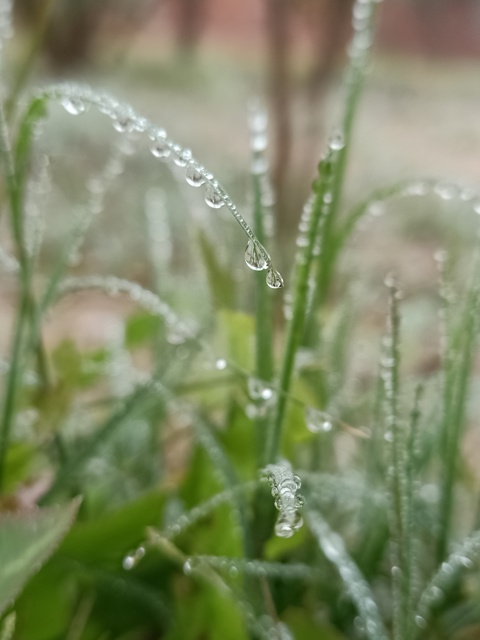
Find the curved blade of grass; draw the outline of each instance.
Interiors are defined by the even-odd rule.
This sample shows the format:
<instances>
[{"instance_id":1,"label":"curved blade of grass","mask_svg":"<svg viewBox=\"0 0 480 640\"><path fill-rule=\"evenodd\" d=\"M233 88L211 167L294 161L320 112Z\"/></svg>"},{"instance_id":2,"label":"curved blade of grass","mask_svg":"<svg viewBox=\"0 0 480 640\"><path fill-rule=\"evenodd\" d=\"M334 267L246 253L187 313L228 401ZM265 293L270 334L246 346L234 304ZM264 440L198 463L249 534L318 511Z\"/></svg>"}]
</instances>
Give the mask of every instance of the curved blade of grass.
<instances>
[{"instance_id":1,"label":"curved blade of grass","mask_svg":"<svg viewBox=\"0 0 480 640\"><path fill-rule=\"evenodd\" d=\"M480 556L480 531L477 531L457 545L454 551L446 558L423 591L419 599L416 612L420 619L417 622L424 627L432 609L443 601L444 599L448 599L448 592L451 586L455 586L459 573L472 568Z\"/></svg>"},{"instance_id":2,"label":"curved blade of grass","mask_svg":"<svg viewBox=\"0 0 480 640\"><path fill-rule=\"evenodd\" d=\"M309 215L305 246L300 249L297 255L294 286L294 297L292 316L288 330L279 379L277 400L273 419L270 423L266 437L264 457L264 464L275 462L279 452L287 402L287 395L290 390L294 368L295 357L302 340L306 317L309 292L309 278L323 224L323 219L325 215L325 196L329 193L331 186L332 173L336 152L329 148L327 155L319 164L319 175L313 186L314 194Z\"/></svg>"},{"instance_id":3,"label":"curved blade of grass","mask_svg":"<svg viewBox=\"0 0 480 640\"><path fill-rule=\"evenodd\" d=\"M145 118L137 114L129 104L120 102L107 94L99 94L84 86L71 84L59 84L38 91L35 99L39 98L57 102L61 104L81 104L83 108L87 105L95 106L103 116L110 118L120 132L129 134L134 131L153 140L161 140L163 147L168 149L168 153L171 157L179 159L182 166L193 171L200 180L198 186L207 185L217 202L214 207L224 206L228 209L249 239L253 243L263 260L262 270L268 270L267 279L278 276L275 288L284 285L281 277L275 269L269 254L246 221L229 195L210 172L193 157L191 151L183 148L168 137L165 130L154 125Z\"/></svg>"},{"instance_id":4,"label":"curved blade of grass","mask_svg":"<svg viewBox=\"0 0 480 640\"><path fill-rule=\"evenodd\" d=\"M388 635L370 588L357 566L345 548L342 538L332 530L318 511L307 510L306 518L312 532L325 556L336 566L343 581L345 589L354 603L364 626L366 635L369 640L388 640Z\"/></svg>"}]
</instances>

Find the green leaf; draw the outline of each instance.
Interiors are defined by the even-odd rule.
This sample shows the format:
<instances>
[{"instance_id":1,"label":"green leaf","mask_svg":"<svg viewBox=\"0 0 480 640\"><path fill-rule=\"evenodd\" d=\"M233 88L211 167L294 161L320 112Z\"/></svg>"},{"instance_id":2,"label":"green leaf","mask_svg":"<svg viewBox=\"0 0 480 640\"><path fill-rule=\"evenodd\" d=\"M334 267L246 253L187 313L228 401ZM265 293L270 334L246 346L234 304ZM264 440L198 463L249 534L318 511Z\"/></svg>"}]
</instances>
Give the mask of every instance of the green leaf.
<instances>
[{"instance_id":1,"label":"green leaf","mask_svg":"<svg viewBox=\"0 0 480 640\"><path fill-rule=\"evenodd\" d=\"M36 572L52 553L70 528L78 510L79 500L75 500L68 506L41 510L31 515L5 515L0 518L0 565L2 569L0 576L0 614L4 611L13 601L32 574Z\"/></svg>"}]
</instances>

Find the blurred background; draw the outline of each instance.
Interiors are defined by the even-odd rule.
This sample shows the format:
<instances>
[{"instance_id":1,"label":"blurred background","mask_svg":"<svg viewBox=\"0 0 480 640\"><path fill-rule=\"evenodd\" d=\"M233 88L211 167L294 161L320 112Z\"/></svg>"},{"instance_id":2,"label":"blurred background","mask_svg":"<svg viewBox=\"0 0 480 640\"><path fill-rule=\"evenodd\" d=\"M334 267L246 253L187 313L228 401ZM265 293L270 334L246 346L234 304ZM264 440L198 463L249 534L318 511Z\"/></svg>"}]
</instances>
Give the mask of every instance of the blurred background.
<instances>
[{"instance_id":1,"label":"blurred background","mask_svg":"<svg viewBox=\"0 0 480 640\"><path fill-rule=\"evenodd\" d=\"M9 47L11 83L19 89L58 79L76 79L130 102L137 111L168 130L171 136L209 168L232 195L249 220L250 154L247 115L249 99L258 95L270 110L270 169L276 198L277 254L289 274L292 236L327 137L343 121L343 78L351 29L352 0L153 0L15 0L16 36ZM366 197L373 189L406 179L428 177L470 185L477 181L480 138L478 60L480 53L480 4L475 0L389 0L381 3L372 66L356 125L350 157L345 207ZM184 276L194 265L189 234L179 234L192 201L168 170L153 165L150 157L138 155L129 158L120 189L114 188L105 201L105 215L98 219L74 268L81 273L112 273L149 282L144 258L145 210L160 185L173 244L168 272ZM102 169L119 135L90 113L76 120L52 107L50 120L38 144L49 160L50 181L57 186L47 197L49 211L72 211L81 199L85 184ZM462 205L427 198L405 204L400 226L381 222L368 235L369 252L362 252L362 269L385 273L397 258L408 279L417 282L435 272L432 252L440 241L431 235L444 214L466 238L472 230L472 216L456 216ZM238 242L239 232L224 213L214 217L200 202L207 233ZM47 249L58 247L59 233L69 225L69 216L54 214L46 229ZM241 260L232 261L232 269L243 270ZM111 235L113 226L124 231Z\"/></svg>"}]
</instances>

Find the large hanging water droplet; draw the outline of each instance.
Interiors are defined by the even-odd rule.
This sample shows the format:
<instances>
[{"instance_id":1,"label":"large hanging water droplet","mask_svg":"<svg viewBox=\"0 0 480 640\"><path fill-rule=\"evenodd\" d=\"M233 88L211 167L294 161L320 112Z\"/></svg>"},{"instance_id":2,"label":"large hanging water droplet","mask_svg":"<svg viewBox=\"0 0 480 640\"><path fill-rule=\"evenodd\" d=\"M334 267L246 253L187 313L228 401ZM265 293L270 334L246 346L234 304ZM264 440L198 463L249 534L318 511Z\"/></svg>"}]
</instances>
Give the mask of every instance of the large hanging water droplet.
<instances>
[{"instance_id":1,"label":"large hanging water droplet","mask_svg":"<svg viewBox=\"0 0 480 640\"><path fill-rule=\"evenodd\" d=\"M61 104L68 113L72 115L80 115L86 111L86 105L81 99L72 97L67 97L67 96L61 99Z\"/></svg>"},{"instance_id":2,"label":"large hanging water droplet","mask_svg":"<svg viewBox=\"0 0 480 640\"><path fill-rule=\"evenodd\" d=\"M203 185L206 181L205 177L198 170L194 165L189 165L186 170L185 175L186 182L190 185L194 187L199 187Z\"/></svg>"},{"instance_id":3,"label":"large hanging water droplet","mask_svg":"<svg viewBox=\"0 0 480 640\"><path fill-rule=\"evenodd\" d=\"M303 519L298 511L288 512L280 513L275 526L275 532L278 537L289 538L293 536L295 532L301 528L303 524Z\"/></svg>"},{"instance_id":4,"label":"large hanging water droplet","mask_svg":"<svg viewBox=\"0 0 480 640\"><path fill-rule=\"evenodd\" d=\"M267 273L266 282L269 287L273 289L277 289L283 287L284 283L283 279L281 275L278 271L273 268L270 268Z\"/></svg>"},{"instance_id":5,"label":"large hanging water droplet","mask_svg":"<svg viewBox=\"0 0 480 640\"><path fill-rule=\"evenodd\" d=\"M210 184L208 184L205 189L205 194L204 198L207 205L214 209L218 209L224 206L224 201L222 197L218 194L214 187Z\"/></svg>"},{"instance_id":6,"label":"large hanging water droplet","mask_svg":"<svg viewBox=\"0 0 480 640\"><path fill-rule=\"evenodd\" d=\"M259 271L263 270L267 268L267 263L263 253L260 249L255 241L249 239L245 252L245 261L248 267L255 271Z\"/></svg>"},{"instance_id":7,"label":"large hanging water droplet","mask_svg":"<svg viewBox=\"0 0 480 640\"><path fill-rule=\"evenodd\" d=\"M306 409L305 415L306 419L306 423L308 430L314 433L323 433L330 432L333 427L333 423L332 419L330 415L323 411L319 410L310 407Z\"/></svg>"}]
</instances>

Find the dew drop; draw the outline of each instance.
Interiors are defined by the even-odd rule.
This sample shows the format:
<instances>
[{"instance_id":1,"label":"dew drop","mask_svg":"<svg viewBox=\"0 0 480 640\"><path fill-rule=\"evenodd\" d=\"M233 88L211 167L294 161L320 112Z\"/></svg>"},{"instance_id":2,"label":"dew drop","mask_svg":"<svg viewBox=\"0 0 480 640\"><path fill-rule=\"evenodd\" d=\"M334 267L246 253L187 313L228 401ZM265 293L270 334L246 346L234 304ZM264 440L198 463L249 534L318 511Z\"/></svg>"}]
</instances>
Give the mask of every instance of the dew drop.
<instances>
[{"instance_id":1,"label":"dew drop","mask_svg":"<svg viewBox=\"0 0 480 640\"><path fill-rule=\"evenodd\" d=\"M205 191L205 195L204 197L206 204L212 208L217 209L223 207L225 203L223 199L217 192L211 184L207 184Z\"/></svg>"},{"instance_id":2,"label":"dew drop","mask_svg":"<svg viewBox=\"0 0 480 640\"><path fill-rule=\"evenodd\" d=\"M333 427L333 423L332 419L330 415L323 411L308 407L305 412L306 422L307 427L310 432L315 433L326 433L331 431Z\"/></svg>"},{"instance_id":3,"label":"dew drop","mask_svg":"<svg viewBox=\"0 0 480 640\"><path fill-rule=\"evenodd\" d=\"M188 149L183 149L179 146L175 146L173 150L173 160L176 165L183 168L187 166L192 157L192 152Z\"/></svg>"},{"instance_id":4,"label":"dew drop","mask_svg":"<svg viewBox=\"0 0 480 640\"><path fill-rule=\"evenodd\" d=\"M248 267L255 271L259 271L263 270L267 268L267 263L264 256L262 251L259 248L256 242L250 239L245 250L245 261Z\"/></svg>"},{"instance_id":5,"label":"dew drop","mask_svg":"<svg viewBox=\"0 0 480 640\"><path fill-rule=\"evenodd\" d=\"M252 400L260 401L262 400L267 401L272 399L274 394L273 390L268 384L261 380L257 378L249 378L247 385L248 389L248 394Z\"/></svg>"},{"instance_id":6,"label":"dew drop","mask_svg":"<svg viewBox=\"0 0 480 640\"><path fill-rule=\"evenodd\" d=\"M223 358L218 358L216 361L215 366L217 370L221 371L226 369L227 367L227 361Z\"/></svg>"},{"instance_id":7,"label":"dew drop","mask_svg":"<svg viewBox=\"0 0 480 640\"><path fill-rule=\"evenodd\" d=\"M126 555L123 559L122 564L123 569L128 571L132 569L137 566L140 561L145 555L145 549L142 545L135 550Z\"/></svg>"},{"instance_id":8,"label":"dew drop","mask_svg":"<svg viewBox=\"0 0 480 640\"><path fill-rule=\"evenodd\" d=\"M193 568L191 559L188 559L184 562L183 567L183 571L186 576L187 574L187 576L192 574Z\"/></svg>"},{"instance_id":9,"label":"dew drop","mask_svg":"<svg viewBox=\"0 0 480 640\"><path fill-rule=\"evenodd\" d=\"M114 115L112 123L115 130L120 133L130 133L134 131L135 127L135 123L131 116L125 113L118 113Z\"/></svg>"},{"instance_id":10,"label":"dew drop","mask_svg":"<svg viewBox=\"0 0 480 640\"><path fill-rule=\"evenodd\" d=\"M454 199L458 195L458 191L455 185L448 184L442 183L438 183L434 189L436 194L442 199L446 201Z\"/></svg>"},{"instance_id":11,"label":"dew drop","mask_svg":"<svg viewBox=\"0 0 480 640\"><path fill-rule=\"evenodd\" d=\"M267 273L266 282L269 287L273 289L277 289L283 287L284 283L283 279L281 275L276 269L270 268Z\"/></svg>"},{"instance_id":12,"label":"dew drop","mask_svg":"<svg viewBox=\"0 0 480 640\"><path fill-rule=\"evenodd\" d=\"M158 136L153 142L150 148L152 155L157 158L164 159L168 158L171 154L171 150L166 140L163 136Z\"/></svg>"},{"instance_id":13,"label":"dew drop","mask_svg":"<svg viewBox=\"0 0 480 640\"><path fill-rule=\"evenodd\" d=\"M425 618L419 615L416 615L415 618L415 622L418 627L422 629L425 629L427 625Z\"/></svg>"},{"instance_id":14,"label":"dew drop","mask_svg":"<svg viewBox=\"0 0 480 640\"><path fill-rule=\"evenodd\" d=\"M232 565L229 569L229 574L231 578L234 578L238 576L238 569L236 566Z\"/></svg>"},{"instance_id":15,"label":"dew drop","mask_svg":"<svg viewBox=\"0 0 480 640\"><path fill-rule=\"evenodd\" d=\"M330 137L328 142L330 149L334 151L338 151L344 148L346 143L345 142L344 136L342 132L338 131L339 132L336 132Z\"/></svg>"},{"instance_id":16,"label":"dew drop","mask_svg":"<svg viewBox=\"0 0 480 640\"><path fill-rule=\"evenodd\" d=\"M205 177L198 170L194 165L189 165L186 170L185 177L187 183L191 186L195 187L199 187L203 185L206 181Z\"/></svg>"},{"instance_id":17,"label":"dew drop","mask_svg":"<svg viewBox=\"0 0 480 640\"><path fill-rule=\"evenodd\" d=\"M86 111L86 106L84 102L80 99L71 97L65 97L61 99L61 104L68 113L72 115L80 115Z\"/></svg>"}]
</instances>

